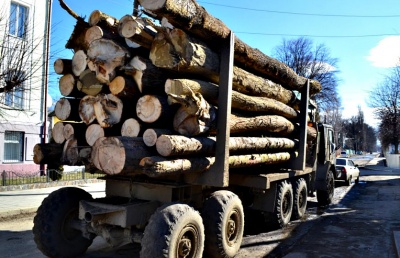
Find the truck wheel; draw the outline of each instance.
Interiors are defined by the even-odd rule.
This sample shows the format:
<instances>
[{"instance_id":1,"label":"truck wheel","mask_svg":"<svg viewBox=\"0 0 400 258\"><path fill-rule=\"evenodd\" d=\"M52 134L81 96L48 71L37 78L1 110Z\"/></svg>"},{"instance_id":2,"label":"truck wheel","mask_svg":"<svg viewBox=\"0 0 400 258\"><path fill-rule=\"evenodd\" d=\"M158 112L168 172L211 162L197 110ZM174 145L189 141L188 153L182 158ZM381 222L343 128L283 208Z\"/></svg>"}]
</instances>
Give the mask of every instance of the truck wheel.
<instances>
[{"instance_id":1,"label":"truck wheel","mask_svg":"<svg viewBox=\"0 0 400 258\"><path fill-rule=\"evenodd\" d=\"M200 214L191 207L185 204L168 204L160 207L150 218L148 225L146 226L141 244L142 248L140 253L140 257L159 258L201 258L204 250L204 239L205 239L203 222Z\"/></svg>"},{"instance_id":2,"label":"truck wheel","mask_svg":"<svg viewBox=\"0 0 400 258\"><path fill-rule=\"evenodd\" d=\"M326 183L327 189L325 190L317 190L317 197L318 205L321 206L325 206L329 205L332 201L333 199L335 183L334 184L334 179L332 171L328 171L326 178Z\"/></svg>"},{"instance_id":3,"label":"truck wheel","mask_svg":"<svg viewBox=\"0 0 400 258\"><path fill-rule=\"evenodd\" d=\"M202 214L204 223L206 236L205 245L205 257L215 258L224 257L234 257L240 248L243 237L244 229L244 213L241 201L237 195L229 191L222 190L214 192L205 202Z\"/></svg>"},{"instance_id":4,"label":"truck wheel","mask_svg":"<svg viewBox=\"0 0 400 258\"><path fill-rule=\"evenodd\" d=\"M55 191L45 198L40 206L34 219L34 224L33 228L34 240L39 250L48 257L75 257L84 253L91 244L94 239L88 239L83 236L81 231L73 228L71 224L78 220L79 206L79 201L84 200L92 200L92 196L87 192L79 188L71 187L65 187Z\"/></svg>"},{"instance_id":5,"label":"truck wheel","mask_svg":"<svg viewBox=\"0 0 400 258\"><path fill-rule=\"evenodd\" d=\"M296 183L294 191L294 200L292 218L296 220L302 218L305 214L307 206L307 194L308 196L307 184L304 178L301 178L296 181Z\"/></svg>"},{"instance_id":6,"label":"truck wheel","mask_svg":"<svg viewBox=\"0 0 400 258\"><path fill-rule=\"evenodd\" d=\"M286 181L283 181L279 183L277 191L277 199L275 204L274 215L275 218L278 225L282 228L286 226L290 221L293 209L293 189L291 184Z\"/></svg>"}]
</instances>

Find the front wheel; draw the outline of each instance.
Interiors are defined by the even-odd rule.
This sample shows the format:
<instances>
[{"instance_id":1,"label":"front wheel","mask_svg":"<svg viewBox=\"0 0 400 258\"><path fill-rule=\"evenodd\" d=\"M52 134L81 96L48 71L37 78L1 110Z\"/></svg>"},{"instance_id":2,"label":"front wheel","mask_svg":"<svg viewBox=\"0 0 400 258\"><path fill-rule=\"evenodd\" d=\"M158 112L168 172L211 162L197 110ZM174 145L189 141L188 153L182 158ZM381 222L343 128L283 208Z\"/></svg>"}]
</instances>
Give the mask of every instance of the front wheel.
<instances>
[{"instance_id":1,"label":"front wheel","mask_svg":"<svg viewBox=\"0 0 400 258\"><path fill-rule=\"evenodd\" d=\"M334 186L335 188L334 177L332 171L328 171L327 175L326 176L326 190L317 190L317 197L318 205L321 206L326 206L332 203L333 198L334 194Z\"/></svg>"},{"instance_id":2,"label":"front wheel","mask_svg":"<svg viewBox=\"0 0 400 258\"><path fill-rule=\"evenodd\" d=\"M240 248L244 231L244 213L241 201L237 195L229 191L222 190L214 192L205 202L202 214L205 227L205 232L207 237L205 241L205 257L215 258L226 257L234 257Z\"/></svg>"},{"instance_id":3,"label":"front wheel","mask_svg":"<svg viewBox=\"0 0 400 258\"><path fill-rule=\"evenodd\" d=\"M307 196L308 192L307 188L307 184L304 178L299 178L296 182L294 193L294 198L293 211L292 218L295 219L299 219L303 217L305 215L307 207Z\"/></svg>"},{"instance_id":4,"label":"front wheel","mask_svg":"<svg viewBox=\"0 0 400 258\"><path fill-rule=\"evenodd\" d=\"M73 227L72 224L78 220L79 208L79 202L82 200L92 200L92 196L87 192L79 188L71 187L65 187L55 191L45 198L40 206L34 219L34 225L33 229L34 239L39 250L48 257L75 257L85 253L87 249L91 244L93 240L84 237L81 232Z\"/></svg>"},{"instance_id":5,"label":"front wheel","mask_svg":"<svg viewBox=\"0 0 400 258\"><path fill-rule=\"evenodd\" d=\"M205 236L203 223L200 214L191 207L185 204L168 204L160 207L151 217L148 224L145 229L141 244L142 248L140 253L140 257L145 258L201 258L203 253Z\"/></svg>"}]
</instances>

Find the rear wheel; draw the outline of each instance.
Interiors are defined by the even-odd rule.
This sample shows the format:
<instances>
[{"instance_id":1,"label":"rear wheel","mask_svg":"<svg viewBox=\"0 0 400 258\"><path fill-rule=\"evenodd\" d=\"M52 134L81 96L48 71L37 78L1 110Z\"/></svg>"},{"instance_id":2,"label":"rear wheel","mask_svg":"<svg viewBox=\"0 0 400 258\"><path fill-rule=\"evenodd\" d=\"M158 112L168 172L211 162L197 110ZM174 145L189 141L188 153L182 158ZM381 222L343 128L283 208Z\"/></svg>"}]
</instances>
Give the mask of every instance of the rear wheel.
<instances>
[{"instance_id":1,"label":"rear wheel","mask_svg":"<svg viewBox=\"0 0 400 258\"><path fill-rule=\"evenodd\" d=\"M335 183L334 182L334 177L332 171L328 171L326 177L326 190L317 190L317 197L318 205L321 206L325 206L331 204L333 199Z\"/></svg>"},{"instance_id":2,"label":"rear wheel","mask_svg":"<svg viewBox=\"0 0 400 258\"><path fill-rule=\"evenodd\" d=\"M359 182L359 176L357 176L357 178L355 180L355 184L358 184Z\"/></svg>"},{"instance_id":3,"label":"rear wheel","mask_svg":"<svg viewBox=\"0 0 400 258\"><path fill-rule=\"evenodd\" d=\"M205 202L202 214L205 228L205 233L207 237L205 241L205 257L234 257L240 248L243 237L244 229L244 216L243 207L241 201L237 195L229 191L222 190L214 192Z\"/></svg>"},{"instance_id":4,"label":"rear wheel","mask_svg":"<svg viewBox=\"0 0 400 258\"><path fill-rule=\"evenodd\" d=\"M348 176L350 177L346 180L345 181L346 186L350 186L351 185L352 177L353 176Z\"/></svg>"},{"instance_id":5,"label":"rear wheel","mask_svg":"<svg viewBox=\"0 0 400 258\"><path fill-rule=\"evenodd\" d=\"M282 228L286 226L290 221L292 215L293 207L293 189L291 184L286 181L281 181L278 185L277 193L277 197L273 214L273 218L277 225L281 227Z\"/></svg>"},{"instance_id":6,"label":"rear wheel","mask_svg":"<svg viewBox=\"0 0 400 258\"><path fill-rule=\"evenodd\" d=\"M305 179L301 178L296 181L296 183L294 191L294 198L293 211L292 218L294 219L298 219L302 218L305 214L307 206L307 192L308 194L307 185Z\"/></svg>"},{"instance_id":7,"label":"rear wheel","mask_svg":"<svg viewBox=\"0 0 400 258\"><path fill-rule=\"evenodd\" d=\"M203 253L205 236L203 223L200 214L191 207L185 204L166 204L168 205L161 206L151 217L148 224L145 229L142 241L142 248L140 253L140 257L159 258L201 258Z\"/></svg>"},{"instance_id":8,"label":"rear wheel","mask_svg":"<svg viewBox=\"0 0 400 258\"><path fill-rule=\"evenodd\" d=\"M34 239L39 250L41 250L44 255L51 257L75 257L85 253L87 249L91 244L93 239L90 239L83 237L82 232L73 226L78 221L79 207L79 202L82 200L91 200L92 196L82 189L73 187L66 187L55 191L45 198L40 206L34 219L34 225L33 229Z\"/></svg>"}]
</instances>

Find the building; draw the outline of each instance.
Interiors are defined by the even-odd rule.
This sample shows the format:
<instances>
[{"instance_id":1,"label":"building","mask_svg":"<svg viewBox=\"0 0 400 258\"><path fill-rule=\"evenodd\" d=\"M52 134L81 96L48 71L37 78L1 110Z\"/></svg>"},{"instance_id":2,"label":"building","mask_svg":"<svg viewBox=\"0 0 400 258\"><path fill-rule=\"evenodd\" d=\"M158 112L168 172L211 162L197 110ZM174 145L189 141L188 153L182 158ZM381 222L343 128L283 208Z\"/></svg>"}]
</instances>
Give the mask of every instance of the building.
<instances>
[{"instance_id":1,"label":"building","mask_svg":"<svg viewBox=\"0 0 400 258\"><path fill-rule=\"evenodd\" d=\"M33 161L33 148L37 143L46 141L43 132L45 128L46 116L45 97L47 93L47 48L48 29L51 0L3 0L0 4L1 15L0 20L0 172L11 171L18 173L29 173L38 172L40 168Z\"/></svg>"}]
</instances>

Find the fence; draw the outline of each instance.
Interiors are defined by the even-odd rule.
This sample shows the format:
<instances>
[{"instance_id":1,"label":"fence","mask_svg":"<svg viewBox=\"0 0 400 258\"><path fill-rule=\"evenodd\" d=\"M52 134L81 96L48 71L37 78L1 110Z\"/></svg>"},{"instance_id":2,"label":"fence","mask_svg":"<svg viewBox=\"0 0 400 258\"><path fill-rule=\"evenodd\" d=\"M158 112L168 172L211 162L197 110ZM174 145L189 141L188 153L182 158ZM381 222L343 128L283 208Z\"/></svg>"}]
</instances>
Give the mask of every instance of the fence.
<instances>
[{"instance_id":1,"label":"fence","mask_svg":"<svg viewBox=\"0 0 400 258\"><path fill-rule=\"evenodd\" d=\"M83 170L77 170L73 171L65 172L58 170L53 169L49 169L45 171L38 171L30 173L18 173L11 171L2 171L1 176L2 186L18 185L29 184L42 183L46 183L54 181L69 181L87 179L95 179L104 176L103 174L97 173L92 174L84 172Z\"/></svg>"}]
</instances>

